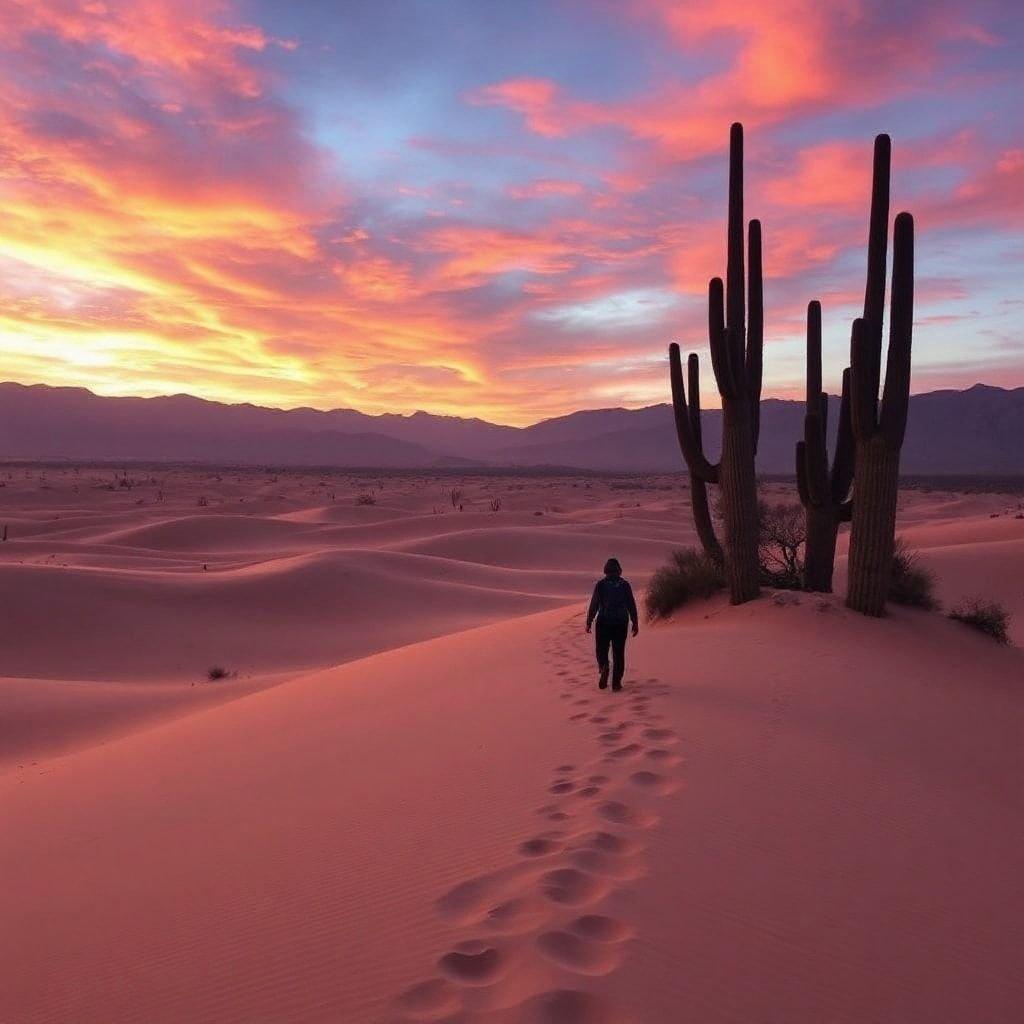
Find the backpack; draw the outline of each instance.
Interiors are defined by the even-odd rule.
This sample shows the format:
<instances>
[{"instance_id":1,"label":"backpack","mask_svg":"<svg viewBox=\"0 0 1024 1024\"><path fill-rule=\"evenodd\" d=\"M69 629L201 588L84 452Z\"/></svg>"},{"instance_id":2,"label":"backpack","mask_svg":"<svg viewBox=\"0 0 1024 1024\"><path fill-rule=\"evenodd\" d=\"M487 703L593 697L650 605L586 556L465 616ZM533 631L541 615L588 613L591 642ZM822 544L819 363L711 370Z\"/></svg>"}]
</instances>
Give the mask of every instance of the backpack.
<instances>
[{"instance_id":1,"label":"backpack","mask_svg":"<svg viewBox=\"0 0 1024 1024\"><path fill-rule=\"evenodd\" d=\"M626 623L629 619L628 585L621 577L602 579L599 584L600 603L599 614L607 623Z\"/></svg>"}]
</instances>

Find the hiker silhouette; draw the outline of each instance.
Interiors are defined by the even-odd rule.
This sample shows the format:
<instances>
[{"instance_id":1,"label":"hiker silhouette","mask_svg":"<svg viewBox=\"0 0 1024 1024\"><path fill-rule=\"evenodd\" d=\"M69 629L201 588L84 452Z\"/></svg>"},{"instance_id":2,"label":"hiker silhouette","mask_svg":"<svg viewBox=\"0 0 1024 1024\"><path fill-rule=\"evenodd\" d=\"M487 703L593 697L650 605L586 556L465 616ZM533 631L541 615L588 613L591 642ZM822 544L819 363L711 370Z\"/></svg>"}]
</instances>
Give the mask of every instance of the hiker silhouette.
<instances>
[{"instance_id":1,"label":"hiker silhouette","mask_svg":"<svg viewBox=\"0 0 1024 1024\"><path fill-rule=\"evenodd\" d=\"M595 584L586 619L586 632L590 633L596 617L596 653L599 670L599 688L607 688L610 666L612 677L612 691L622 690L622 680L625 668L625 650L628 626L632 622L632 636L638 636L638 618L636 602L629 582L622 577L622 567L616 558L609 558L604 567L604 576ZM612 664L609 666L609 646L612 654Z\"/></svg>"}]
</instances>

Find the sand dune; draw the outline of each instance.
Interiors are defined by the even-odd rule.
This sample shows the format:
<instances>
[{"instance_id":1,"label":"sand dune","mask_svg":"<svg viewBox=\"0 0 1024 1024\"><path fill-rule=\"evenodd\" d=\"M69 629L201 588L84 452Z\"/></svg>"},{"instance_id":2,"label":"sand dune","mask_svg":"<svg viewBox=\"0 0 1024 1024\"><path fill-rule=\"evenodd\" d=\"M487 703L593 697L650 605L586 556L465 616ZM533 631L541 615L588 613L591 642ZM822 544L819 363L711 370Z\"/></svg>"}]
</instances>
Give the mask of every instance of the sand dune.
<instances>
[{"instance_id":1,"label":"sand dune","mask_svg":"<svg viewBox=\"0 0 1024 1024\"><path fill-rule=\"evenodd\" d=\"M1021 657L925 613L901 613L882 623L858 619L831 600L784 607L709 608L644 633L624 695L596 692L578 614L558 610L374 656L0 779L0 805L15 841L3 843L5 957L14 982L8 1004L18 1020L625 1021L778 1019L1015 1021L1024 985L1015 951L1024 937L1019 916Z\"/></svg>"},{"instance_id":2,"label":"sand dune","mask_svg":"<svg viewBox=\"0 0 1024 1024\"><path fill-rule=\"evenodd\" d=\"M175 471L137 487L76 493L82 474L47 471L45 502L28 474L0 491L12 539L0 546L0 592L7 627L0 655L0 854L4 1021L308 1021L533 1024L659 1024L666 1021L1016 1021L1024 996L1019 866L1024 825L1024 657L936 614L901 610L878 622L847 613L839 598L768 598L736 610L714 600L641 632L622 695L597 692L580 610L603 558L615 552L637 584L692 533L677 480L624 490L616 480L463 480L463 512L438 510L439 481L376 480L379 505L357 505L353 498L369 481L308 476ZM1023 621L1024 525L1005 496L904 493L900 531L937 575L944 602L976 594L1001 600ZM204 677L215 662L238 674L215 684Z\"/></svg>"}]
</instances>

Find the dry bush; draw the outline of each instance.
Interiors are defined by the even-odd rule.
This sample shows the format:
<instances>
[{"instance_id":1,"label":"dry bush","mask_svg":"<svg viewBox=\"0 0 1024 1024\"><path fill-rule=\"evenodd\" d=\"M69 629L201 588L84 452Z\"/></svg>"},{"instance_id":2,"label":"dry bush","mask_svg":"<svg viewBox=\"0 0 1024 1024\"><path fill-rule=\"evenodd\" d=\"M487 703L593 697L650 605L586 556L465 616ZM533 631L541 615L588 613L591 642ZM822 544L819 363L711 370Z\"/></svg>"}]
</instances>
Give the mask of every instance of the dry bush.
<instances>
[{"instance_id":1,"label":"dry bush","mask_svg":"<svg viewBox=\"0 0 1024 1024\"><path fill-rule=\"evenodd\" d=\"M762 585L778 589L799 590L803 588L803 549L806 539L806 516L801 505L793 503L771 503L759 497L758 504L758 552ZM724 509L722 500L719 494L713 504L713 512L719 536L724 535Z\"/></svg>"},{"instance_id":2,"label":"dry bush","mask_svg":"<svg viewBox=\"0 0 1024 1024\"><path fill-rule=\"evenodd\" d=\"M758 552L763 584L777 589L802 590L804 565L802 551L806 539L806 518L802 506L790 503L769 503L763 500L758 502L758 521L759 527Z\"/></svg>"},{"instance_id":3,"label":"dry bush","mask_svg":"<svg viewBox=\"0 0 1024 1024\"><path fill-rule=\"evenodd\" d=\"M1010 644L1009 631L1010 615L998 602L987 602L976 598L962 601L950 611L949 617L979 631L1003 644Z\"/></svg>"},{"instance_id":4,"label":"dry bush","mask_svg":"<svg viewBox=\"0 0 1024 1024\"><path fill-rule=\"evenodd\" d=\"M929 610L937 610L941 605L934 593L936 578L932 571L920 564L917 553L908 549L902 538L897 538L894 550L891 579L888 599L894 603Z\"/></svg>"},{"instance_id":5,"label":"dry bush","mask_svg":"<svg viewBox=\"0 0 1024 1024\"><path fill-rule=\"evenodd\" d=\"M658 569L651 578L645 593L645 609L648 620L667 618L677 609L696 599L705 599L724 589L725 581L722 569L704 553L691 548L673 552L670 563Z\"/></svg>"},{"instance_id":6,"label":"dry bush","mask_svg":"<svg viewBox=\"0 0 1024 1024\"><path fill-rule=\"evenodd\" d=\"M372 492L364 491L357 495L355 501L358 506L371 506L376 504L376 497Z\"/></svg>"}]
</instances>

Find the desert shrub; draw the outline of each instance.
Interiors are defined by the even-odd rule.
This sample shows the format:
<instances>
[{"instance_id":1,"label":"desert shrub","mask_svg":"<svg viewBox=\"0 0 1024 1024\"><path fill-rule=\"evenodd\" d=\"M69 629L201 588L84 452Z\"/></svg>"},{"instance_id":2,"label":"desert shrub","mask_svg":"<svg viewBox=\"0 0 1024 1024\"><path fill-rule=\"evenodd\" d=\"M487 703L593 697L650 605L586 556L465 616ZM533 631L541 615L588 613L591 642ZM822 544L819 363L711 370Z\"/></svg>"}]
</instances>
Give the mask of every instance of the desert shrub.
<instances>
[{"instance_id":1,"label":"desert shrub","mask_svg":"<svg viewBox=\"0 0 1024 1024\"><path fill-rule=\"evenodd\" d=\"M758 504L758 553L762 585L778 589L802 590L804 565L803 550L806 539L806 517L802 506L794 503L771 503L759 497ZM724 506L720 494L712 506L719 536L724 536Z\"/></svg>"},{"instance_id":2,"label":"desert shrub","mask_svg":"<svg viewBox=\"0 0 1024 1024\"><path fill-rule=\"evenodd\" d=\"M725 581L721 567L706 555L694 549L684 549L673 552L670 563L658 569L650 580L645 595L645 610L649 620L667 618L674 611L691 601L698 599L705 599L724 589Z\"/></svg>"},{"instance_id":3,"label":"desert shrub","mask_svg":"<svg viewBox=\"0 0 1024 1024\"><path fill-rule=\"evenodd\" d=\"M213 665L207 671L207 678L211 681L217 681L229 678L231 674L225 667L218 665Z\"/></svg>"},{"instance_id":4,"label":"desert shrub","mask_svg":"<svg viewBox=\"0 0 1024 1024\"><path fill-rule=\"evenodd\" d=\"M758 549L763 584L774 588L794 590L802 589L804 564L801 550L806 542L806 518L802 506L790 503L771 503L758 501L758 522L759 526Z\"/></svg>"},{"instance_id":5,"label":"desert shrub","mask_svg":"<svg viewBox=\"0 0 1024 1024\"><path fill-rule=\"evenodd\" d=\"M364 491L357 495L356 500L356 504L362 506L371 506L376 504L376 498L374 494L368 491Z\"/></svg>"},{"instance_id":6,"label":"desert shrub","mask_svg":"<svg viewBox=\"0 0 1024 1024\"><path fill-rule=\"evenodd\" d=\"M888 597L893 603L930 610L937 610L941 605L934 594L936 580L933 572L920 563L917 553L908 549L902 538L897 538L894 550L891 579Z\"/></svg>"},{"instance_id":7,"label":"desert shrub","mask_svg":"<svg viewBox=\"0 0 1024 1024\"><path fill-rule=\"evenodd\" d=\"M501 510L502 506L502 499L499 497L491 498L489 504L491 512L495 513Z\"/></svg>"},{"instance_id":8,"label":"desert shrub","mask_svg":"<svg viewBox=\"0 0 1024 1024\"><path fill-rule=\"evenodd\" d=\"M950 611L949 617L981 632L991 637L1000 643L1006 644L1010 642L1008 630L1010 619L1009 613L997 602L987 602L976 598L962 601Z\"/></svg>"}]
</instances>

